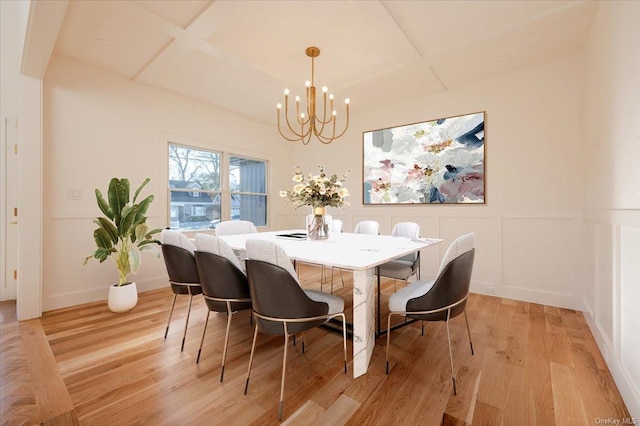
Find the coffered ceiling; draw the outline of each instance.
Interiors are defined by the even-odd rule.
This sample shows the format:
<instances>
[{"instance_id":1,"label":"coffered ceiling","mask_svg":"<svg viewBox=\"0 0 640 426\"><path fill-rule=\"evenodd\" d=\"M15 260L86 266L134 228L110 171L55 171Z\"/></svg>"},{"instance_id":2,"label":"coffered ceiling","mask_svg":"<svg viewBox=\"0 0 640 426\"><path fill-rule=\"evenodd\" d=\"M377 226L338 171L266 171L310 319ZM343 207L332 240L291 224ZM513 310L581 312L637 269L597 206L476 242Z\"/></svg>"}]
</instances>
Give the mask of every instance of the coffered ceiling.
<instances>
[{"instance_id":1,"label":"coffered ceiling","mask_svg":"<svg viewBox=\"0 0 640 426\"><path fill-rule=\"evenodd\" d=\"M275 104L282 101L284 88L289 88L293 94L303 94L305 80L310 80L311 60L304 54L307 46L317 46L322 51L315 64L315 80L317 87L327 85L339 100L349 96L353 114L408 98L432 95L494 75L534 65L577 53L583 48L597 1L401 1L351 1L131 0L75 0L68 2L53 52L125 77L132 81L170 91L235 112L260 122L275 123Z\"/></svg>"}]
</instances>

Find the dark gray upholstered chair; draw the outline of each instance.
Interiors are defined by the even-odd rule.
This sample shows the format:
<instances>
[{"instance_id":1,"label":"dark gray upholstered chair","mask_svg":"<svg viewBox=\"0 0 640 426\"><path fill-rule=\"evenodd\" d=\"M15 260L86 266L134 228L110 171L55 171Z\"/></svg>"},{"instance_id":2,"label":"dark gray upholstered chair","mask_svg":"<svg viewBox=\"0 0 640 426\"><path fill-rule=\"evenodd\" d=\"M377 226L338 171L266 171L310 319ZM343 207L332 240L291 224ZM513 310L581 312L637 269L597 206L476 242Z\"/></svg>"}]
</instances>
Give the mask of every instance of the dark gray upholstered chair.
<instances>
[{"instance_id":1,"label":"dark gray upholstered chair","mask_svg":"<svg viewBox=\"0 0 640 426\"><path fill-rule=\"evenodd\" d=\"M346 324L344 312L344 299L333 295L312 290L302 290L291 261L282 248L273 242L259 239L249 239L246 243L247 258L246 263L254 316L256 324L245 386L245 395L247 393L258 331L268 334L284 336L284 351L279 410L279 419L282 420L287 352L289 336L323 324L335 317L341 317L343 329L344 369L347 373L346 330ZM302 340L302 351L304 354L304 334Z\"/></svg>"},{"instance_id":2,"label":"dark gray upholstered chair","mask_svg":"<svg viewBox=\"0 0 640 426\"><path fill-rule=\"evenodd\" d=\"M227 322L221 367L220 381L223 382L226 357L230 330L233 313L242 310L251 309L251 302L247 278L238 259L228 244L220 238L205 234L195 234L196 248L195 256L201 282L204 297L208 310L196 362L199 363L199 361L211 311L225 313L227 314Z\"/></svg>"},{"instance_id":3,"label":"dark gray upholstered chair","mask_svg":"<svg viewBox=\"0 0 640 426\"><path fill-rule=\"evenodd\" d=\"M420 252L418 251L388 262L379 266L378 271L378 276L394 279L394 287L397 291L396 284L396 280L400 280L407 281L412 275L417 275L418 281L420 278ZM400 222L394 226L391 235L397 237L404 237L410 239L419 238L420 231L420 227L417 223L411 222Z\"/></svg>"},{"instance_id":4,"label":"dark gray upholstered chair","mask_svg":"<svg viewBox=\"0 0 640 426\"><path fill-rule=\"evenodd\" d=\"M412 319L427 321L446 321L450 361L454 394L457 394L449 330L449 320L464 313L472 354L473 356L473 348L467 315L465 309L468 296L475 253L473 232L457 238L449 247L444 257L435 280L416 281L403 288L389 298L389 310L386 355L386 371L388 375L389 365L389 351L391 331L391 316L396 315L402 315Z\"/></svg>"},{"instance_id":5,"label":"dark gray upholstered chair","mask_svg":"<svg viewBox=\"0 0 640 426\"><path fill-rule=\"evenodd\" d=\"M169 276L169 280L174 296L165 332L164 338L166 339L175 305L176 299L178 295L189 295L189 302L183 337L182 340L181 351L183 351L185 342L193 296L202 293L202 289L194 255L194 247L188 237L178 231L165 229L161 232L162 250L166 268Z\"/></svg>"}]
</instances>

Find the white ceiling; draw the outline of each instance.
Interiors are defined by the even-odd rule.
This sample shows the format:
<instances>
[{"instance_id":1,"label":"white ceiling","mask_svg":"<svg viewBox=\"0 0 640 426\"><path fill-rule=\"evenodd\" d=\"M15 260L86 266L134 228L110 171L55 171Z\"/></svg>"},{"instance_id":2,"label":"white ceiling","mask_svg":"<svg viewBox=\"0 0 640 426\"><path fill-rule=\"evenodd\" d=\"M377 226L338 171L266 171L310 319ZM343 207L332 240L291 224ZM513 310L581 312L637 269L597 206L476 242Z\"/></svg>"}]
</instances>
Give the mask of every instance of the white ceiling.
<instances>
[{"instance_id":1,"label":"white ceiling","mask_svg":"<svg viewBox=\"0 0 640 426\"><path fill-rule=\"evenodd\" d=\"M305 80L310 80L311 60L304 54L307 46L317 46L322 51L315 64L315 86L328 86L340 104L345 97L350 97L352 114L408 98L435 94L490 76L534 65L577 53L583 49L597 1L401 1L346 1L132 0L71 0L68 5L53 52L118 74L136 82L157 87L208 103L262 122L275 123L275 104L283 101L282 91L286 86L294 94L303 94Z\"/></svg>"}]
</instances>

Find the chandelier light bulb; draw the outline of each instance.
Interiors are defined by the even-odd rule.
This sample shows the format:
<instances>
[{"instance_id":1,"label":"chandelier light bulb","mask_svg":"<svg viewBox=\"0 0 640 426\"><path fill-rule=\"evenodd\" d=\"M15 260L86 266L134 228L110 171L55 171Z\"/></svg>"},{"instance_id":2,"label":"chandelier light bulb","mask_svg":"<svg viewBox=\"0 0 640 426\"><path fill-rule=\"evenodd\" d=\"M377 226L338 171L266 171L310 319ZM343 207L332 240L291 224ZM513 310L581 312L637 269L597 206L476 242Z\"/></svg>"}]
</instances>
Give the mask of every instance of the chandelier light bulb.
<instances>
[{"instance_id":1,"label":"chandelier light bulb","mask_svg":"<svg viewBox=\"0 0 640 426\"><path fill-rule=\"evenodd\" d=\"M285 95L289 95L290 92L289 89L284 89L284 93Z\"/></svg>"},{"instance_id":2,"label":"chandelier light bulb","mask_svg":"<svg viewBox=\"0 0 640 426\"><path fill-rule=\"evenodd\" d=\"M306 80L308 81L305 81L305 85L306 87L310 87L311 85L310 81Z\"/></svg>"},{"instance_id":3,"label":"chandelier light bulb","mask_svg":"<svg viewBox=\"0 0 640 426\"><path fill-rule=\"evenodd\" d=\"M298 96L295 97L295 101L297 104L300 100L300 97Z\"/></svg>"},{"instance_id":4,"label":"chandelier light bulb","mask_svg":"<svg viewBox=\"0 0 640 426\"><path fill-rule=\"evenodd\" d=\"M327 86L323 86L322 88L322 92L325 93L329 92L328 91L328 90Z\"/></svg>"},{"instance_id":5,"label":"chandelier light bulb","mask_svg":"<svg viewBox=\"0 0 640 426\"><path fill-rule=\"evenodd\" d=\"M281 109L282 108L282 104L280 103L277 104L277 109Z\"/></svg>"},{"instance_id":6,"label":"chandelier light bulb","mask_svg":"<svg viewBox=\"0 0 640 426\"><path fill-rule=\"evenodd\" d=\"M348 98L345 99L345 104L348 104L346 105L350 104L350 99Z\"/></svg>"},{"instance_id":7,"label":"chandelier light bulb","mask_svg":"<svg viewBox=\"0 0 640 426\"><path fill-rule=\"evenodd\" d=\"M330 100L333 100L334 99L334 95L332 94L330 94L329 97Z\"/></svg>"},{"instance_id":8,"label":"chandelier light bulb","mask_svg":"<svg viewBox=\"0 0 640 426\"><path fill-rule=\"evenodd\" d=\"M337 113L334 109L332 112L332 116L334 117L338 114Z\"/></svg>"},{"instance_id":9,"label":"chandelier light bulb","mask_svg":"<svg viewBox=\"0 0 640 426\"><path fill-rule=\"evenodd\" d=\"M301 113L300 115L302 120L303 119L305 118L305 113Z\"/></svg>"}]
</instances>

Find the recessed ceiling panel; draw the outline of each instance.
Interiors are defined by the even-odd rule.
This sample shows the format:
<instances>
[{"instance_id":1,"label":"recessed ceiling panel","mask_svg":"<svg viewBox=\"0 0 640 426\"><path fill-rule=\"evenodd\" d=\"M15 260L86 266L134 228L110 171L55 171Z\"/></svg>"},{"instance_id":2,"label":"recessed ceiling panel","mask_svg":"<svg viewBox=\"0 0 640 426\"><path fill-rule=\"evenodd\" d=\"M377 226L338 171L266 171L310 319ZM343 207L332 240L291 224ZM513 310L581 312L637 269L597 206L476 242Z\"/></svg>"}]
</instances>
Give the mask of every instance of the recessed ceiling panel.
<instances>
[{"instance_id":1,"label":"recessed ceiling panel","mask_svg":"<svg viewBox=\"0 0 640 426\"><path fill-rule=\"evenodd\" d=\"M213 44L251 63L280 80L284 86L304 85L305 80L311 80L311 59L304 54L307 47L316 45L321 52L315 63L315 82L318 87L325 85L331 88L338 88L359 80L419 59L417 53L379 2L367 1L273 1L263 2L236 1L232 2L216 2L212 7L218 16L224 16L224 23L207 40Z\"/></svg>"},{"instance_id":2,"label":"recessed ceiling panel","mask_svg":"<svg viewBox=\"0 0 640 426\"><path fill-rule=\"evenodd\" d=\"M146 26L139 21L115 10L109 6L109 2L70 2L54 51L55 53L131 78L136 74L160 51L169 44L172 38L160 32Z\"/></svg>"},{"instance_id":3,"label":"recessed ceiling panel","mask_svg":"<svg viewBox=\"0 0 640 426\"><path fill-rule=\"evenodd\" d=\"M275 85L270 85L263 79L256 78L255 71L246 67L234 65L206 54L200 50L195 49L185 55L179 48L170 48L157 58L136 80L141 83L159 87L235 112L258 121L275 122L275 104L280 101L279 96L280 89Z\"/></svg>"},{"instance_id":4,"label":"recessed ceiling panel","mask_svg":"<svg viewBox=\"0 0 640 426\"><path fill-rule=\"evenodd\" d=\"M415 45L422 55L426 56L452 47L464 42L488 35L496 31L503 30L556 10L572 2L555 0L551 1L479 1L475 0L441 1L432 1L395 0L383 2L385 7L403 29L408 37Z\"/></svg>"},{"instance_id":5,"label":"recessed ceiling panel","mask_svg":"<svg viewBox=\"0 0 640 426\"><path fill-rule=\"evenodd\" d=\"M590 22L590 16L584 16L572 20L549 26L542 30L509 38L502 37L498 40L490 38L480 39L473 43L469 43L435 56L432 65L433 69L446 86L450 88L458 86L483 78L543 63L564 57L576 54L582 50L588 33Z\"/></svg>"}]
</instances>

